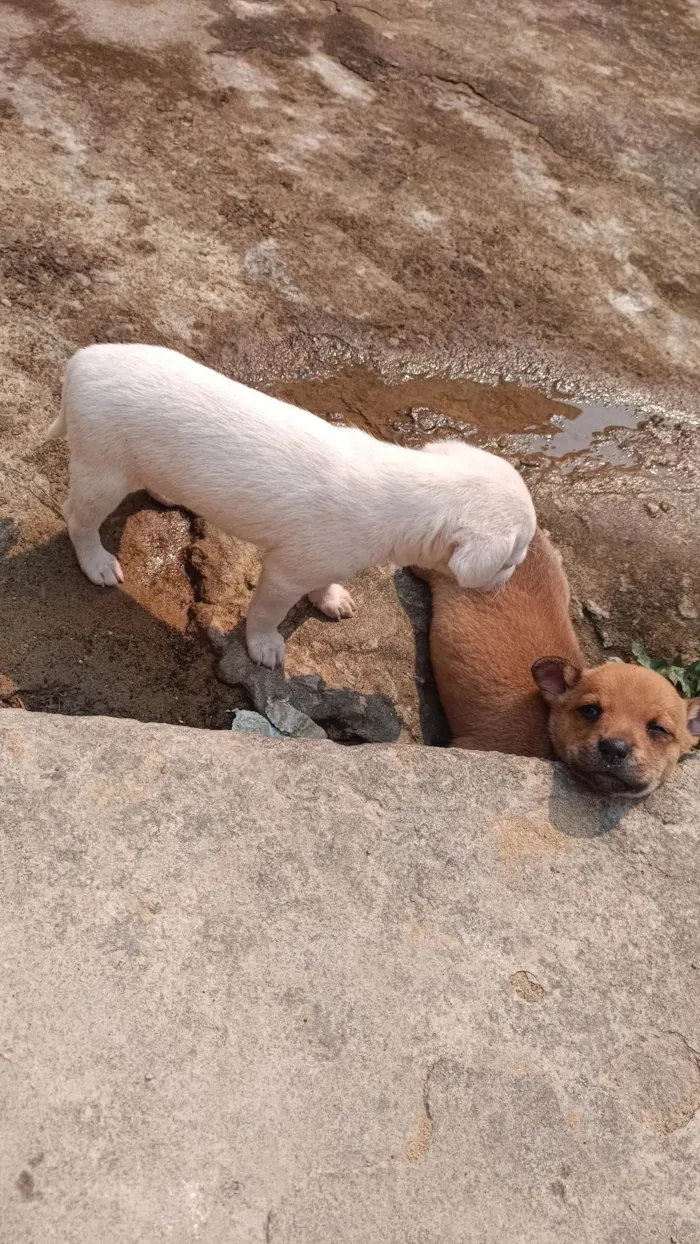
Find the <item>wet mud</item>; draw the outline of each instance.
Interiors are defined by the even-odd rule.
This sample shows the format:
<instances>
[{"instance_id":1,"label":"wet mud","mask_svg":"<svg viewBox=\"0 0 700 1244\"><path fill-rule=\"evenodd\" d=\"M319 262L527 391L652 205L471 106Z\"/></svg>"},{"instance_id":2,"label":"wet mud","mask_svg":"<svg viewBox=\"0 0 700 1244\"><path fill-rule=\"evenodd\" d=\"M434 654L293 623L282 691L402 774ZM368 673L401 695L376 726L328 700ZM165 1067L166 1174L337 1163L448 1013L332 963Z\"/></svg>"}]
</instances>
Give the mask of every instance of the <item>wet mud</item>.
<instances>
[{"instance_id":1,"label":"wet mud","mask_svg":"<svg viewBox=\"0 0 700 1244\"><path fill-rule=\"evenodd\" d=\"M553 396L509 381L490 385L467 379L455 380L430 378L412 379L392 384L361 369L349 369L342 374L325 378L278 383L268 387L271 393L332 421L356 426L380 438L415 448L433 439L458 438L488 449L496 449L512 458L524 457L533 462L551 460L560 470L595 469L603 465L632 466L637 460L632 442L620 443L617 430L634 431L644 426L650 416L629 405L577 402L560 394Z\"/></svg>"}]
</instances>

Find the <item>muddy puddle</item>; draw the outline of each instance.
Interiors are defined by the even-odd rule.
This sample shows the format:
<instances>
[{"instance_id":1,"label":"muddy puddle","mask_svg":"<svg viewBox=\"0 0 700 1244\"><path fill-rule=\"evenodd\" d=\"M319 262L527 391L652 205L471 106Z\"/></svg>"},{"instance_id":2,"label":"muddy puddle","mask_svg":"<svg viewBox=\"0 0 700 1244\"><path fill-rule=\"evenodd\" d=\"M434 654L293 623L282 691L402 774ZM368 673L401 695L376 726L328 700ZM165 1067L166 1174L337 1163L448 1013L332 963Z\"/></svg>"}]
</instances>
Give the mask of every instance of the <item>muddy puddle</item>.
<instances>
[{"instance_id":1,"label":"muddy puddle","mask_svg":"<svg viewBox=\"0 0 700 1244\"><path fill-rule=\"evenodd\" d=\"M637 461L630 435L649 418L630 406L577 403L560 393L553 396L506 381L492 386L468 380L414 379L387 385L380 378L361 370L350 370L328 378L277 383L269 387L269 392L334 422L355 425L377 436L406 446L418 446L432 439L459 438L535 464L549 462L564 474L576 469L595 469L607 464L616 467L633 467Z\"/></svg>"}]
</instances>

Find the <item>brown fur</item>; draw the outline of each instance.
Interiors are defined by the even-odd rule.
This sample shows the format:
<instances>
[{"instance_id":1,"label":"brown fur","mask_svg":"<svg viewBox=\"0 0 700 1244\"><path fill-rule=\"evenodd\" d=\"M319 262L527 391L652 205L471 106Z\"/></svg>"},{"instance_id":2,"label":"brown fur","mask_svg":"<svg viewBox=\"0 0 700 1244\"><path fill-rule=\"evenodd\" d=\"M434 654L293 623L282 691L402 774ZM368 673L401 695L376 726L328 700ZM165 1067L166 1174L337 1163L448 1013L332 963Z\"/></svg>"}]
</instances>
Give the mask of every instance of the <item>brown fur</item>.
<instances>
[{"instance_id":1,"label":"brown fur","mask_svg":"<svg viewBox=\"0 0 700 1244\"><path fill-rule=\"evenodd\" d=\"M539 528L526 558L502 590L494 594L461 590L454 580L436 572L416 571L432 585L433 609L430 639L432 665L441 699L457 747L548 758L557 756L595 787L611 794L639 795L647 793L667 777L682 754L694 746L700 727L700 701L684 701L663 676L646 669L614 662L588 670L568 614L569 590L561 559ZM623 763L604 761L598 746L600 739L623 741L630 751ZM585 720L579 710L585 705L596 704L602 711L598 721ZM665 734L647 728L652 721L666 728Z\"/></svg>"}]
</instances>

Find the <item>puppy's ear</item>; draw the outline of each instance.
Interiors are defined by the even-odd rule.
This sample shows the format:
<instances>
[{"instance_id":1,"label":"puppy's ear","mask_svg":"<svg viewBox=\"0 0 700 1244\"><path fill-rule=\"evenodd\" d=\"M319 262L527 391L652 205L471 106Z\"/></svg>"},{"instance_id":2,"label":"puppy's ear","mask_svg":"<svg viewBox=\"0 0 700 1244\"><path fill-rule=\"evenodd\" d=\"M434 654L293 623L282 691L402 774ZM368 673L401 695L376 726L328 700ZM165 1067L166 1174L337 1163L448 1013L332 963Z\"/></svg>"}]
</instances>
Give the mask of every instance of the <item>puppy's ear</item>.
<instances>
[{"instance_id":1,"label":"puppy's ear","mask_svg":"<svg viewBox=\"0 0 700 1244\"><path fill-rule=\"evenodd\" d=\"M478 574L477 568L472 550L464 546L458 546L454 551L448 562L448 567L461 587L472 586L475 575Z\"/></svg>"},{"instance_id":2,"label":"puppy's ear","mask_svg":"<svg viewBox=\"0 0 700 1244\"><path fill-rule=\"evenodd\" d=\"M549 704L553 704L576 685L581 678L582 670L574 666L564 658L556 657L545 657L536 661L531 668L532 675L543 697Z\"/></svg>"},{"instance_id":3,"label":"puppy's ear","mask_svg":"<svg viewBox=\"0 0 700 1244\"><path fill-rule=\"evenodd\" d=\"M489 584L508 559L513 547L513 536L509 533L504 537L491 538L457 546L449 560L448 567L462 588L477 590Z\"/></svg>"},{"instance_id":4,"label":"puppy's ear","mask_svg":"<svg viewBox=\"0 0 700 1244\"><path fill-rule=\"evenodd\" d=\"M700 737L700 699L697 698L686 701L687 725L689 733L694 737Z\"/></svg>"}]
</instances>

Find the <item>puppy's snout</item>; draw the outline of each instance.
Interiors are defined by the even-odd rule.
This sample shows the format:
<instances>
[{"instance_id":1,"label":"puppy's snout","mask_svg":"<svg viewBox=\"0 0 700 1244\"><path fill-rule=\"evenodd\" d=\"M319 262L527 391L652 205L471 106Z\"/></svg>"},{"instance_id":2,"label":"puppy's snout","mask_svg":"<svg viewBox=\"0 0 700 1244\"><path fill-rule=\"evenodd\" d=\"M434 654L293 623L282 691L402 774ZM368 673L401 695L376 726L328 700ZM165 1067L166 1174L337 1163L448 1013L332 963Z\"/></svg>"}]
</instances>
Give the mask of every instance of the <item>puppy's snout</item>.
<instances>
[{"instance_id":1,"label":"puppy's snout","mask_svg":"<svg viewBox=\"0 0 700 1244\"><path fill-rule=\"evenodd\" d=\"M601 738L598 743L598 750L601 756L606 763L612 766L620 764L627 759L632 749L630 745L624 740L617 738Z\"/></svg>"}]
</instances>

